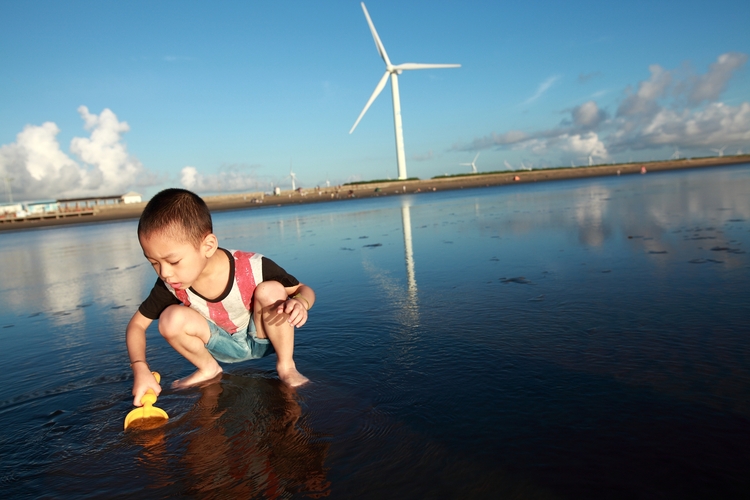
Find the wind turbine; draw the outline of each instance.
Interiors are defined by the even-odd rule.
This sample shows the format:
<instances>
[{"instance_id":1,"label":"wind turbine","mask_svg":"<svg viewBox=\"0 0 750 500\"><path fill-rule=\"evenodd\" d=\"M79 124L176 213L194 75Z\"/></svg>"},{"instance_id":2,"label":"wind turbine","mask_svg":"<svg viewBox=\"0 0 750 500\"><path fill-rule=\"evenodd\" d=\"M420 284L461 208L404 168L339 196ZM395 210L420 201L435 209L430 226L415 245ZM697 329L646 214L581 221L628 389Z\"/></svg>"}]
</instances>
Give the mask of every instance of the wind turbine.
<instances>
[{"instance_id":1,"label":"wind turbine","mask_svg":"<svg viewBox=\"0 0 750 500\"><path fill-rule=\"evenodd\" d=\"M471 166L472 168L472 173L477 173L477 169L475 163L480 153L477 153L474 159L471 163L462 163L459 165L464 166Z\"/></svg>"},{"instance_id":2,"label":"wind turbine","mask_svg":"<svg viewBox=\"0 0 750 500\"><path fill-rule=\"evenodd\" d=\"M296 174L292 171L292 167L290 162L290 174L285 178L290 178L291 180L292 187L292 191L295 191L296 189L296 183L295 185L296 178Z\"/></svg>"},{"instance_id":3,"label":"wind turbine","mask_svg":"<svg viewBox=\"0 0 750 500\"><path fill-rule=\"evenodd\" d=\"M514 169L510 163L505 158L504 163L505 167L509 170L514 170Z\"/></svg>"},{"instance_id":4,"label":"wind turbine","mask_svg":"<svg viewBox=\"0 0 750 500\"><path fill-rule=\"evenodd\" d=\"M719 157L723 157L724 151L727 147L728 146L724 146L718 149L710 149L713 151L717 153Z\"/></svg>"},{"instance_id":5,"label":"wind turbine","mask_svg":"<svg viewBox=\"0 0 750 500\"><path fill-rule=\"evenodd\" d=\"M396 65L392 64L380 39L363 1L361 5L372 34L377 49L386 66L386 71L351 129L349 133L353 132L366 112L385 86L389 76L391 81L397 161L399 179L403 180L407 178L400 104L400 99L398 87L398 75L407 70L460 67L460 64L440 64L406 63Z\"/></svg>"},{"instance_id":6,"label":"wind turbine","mask_svg":"<svg viewBox=\"0 0 750 500\"><path fill-rule=\"evenodd\" d=\"M675 147L675 151L671 157L669 158L672 159L679 159L681 158L679 149L677 148L679 147Z\"/></svg>"}]
</instances>

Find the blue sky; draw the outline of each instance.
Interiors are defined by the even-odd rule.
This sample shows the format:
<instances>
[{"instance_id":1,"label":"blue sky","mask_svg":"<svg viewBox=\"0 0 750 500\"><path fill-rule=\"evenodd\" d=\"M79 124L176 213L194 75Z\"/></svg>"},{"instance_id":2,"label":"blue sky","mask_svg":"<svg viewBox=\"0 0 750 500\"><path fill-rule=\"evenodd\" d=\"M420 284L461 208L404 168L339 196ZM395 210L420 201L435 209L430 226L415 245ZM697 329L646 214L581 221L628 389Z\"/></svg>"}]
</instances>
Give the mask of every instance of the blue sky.
<instances>
[{"instance_id":1,"label":"blue sky","mask_svg":"<svg viewBox=\"0 0 750 500\"><path fill-rule=\"evenodd\" d=\"M348 133L384 71L358 0L249 2L131 1L3 1L0 7L0 175L8 181L15 200L117 194L133 190L148 196L167 186L187 187L203 194L290 188L290 166L303 187L397 177L390 85L385 88L353 133ZM750 74L748 70L750 1L528 1L524 2L371 0L365 4L393 63L460 63L462 68L406 71L399 78L408 175L422 178L464 172L476 154L478 171L666 159L678 152L682 157L750 152ZM7 185L0 198L7 201Z\"/></svg>"}]
</instances>

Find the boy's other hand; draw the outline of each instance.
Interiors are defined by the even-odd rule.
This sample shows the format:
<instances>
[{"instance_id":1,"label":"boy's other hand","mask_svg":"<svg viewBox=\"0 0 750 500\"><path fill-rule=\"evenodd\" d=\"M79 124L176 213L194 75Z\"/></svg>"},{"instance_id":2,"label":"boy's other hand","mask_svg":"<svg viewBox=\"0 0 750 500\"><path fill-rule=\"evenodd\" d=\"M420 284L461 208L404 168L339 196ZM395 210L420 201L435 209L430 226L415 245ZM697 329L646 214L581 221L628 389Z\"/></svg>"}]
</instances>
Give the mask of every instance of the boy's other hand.
<instances>
[{"instance_id":1,"label":"boy's other hand","mask_svg":"<svg viewBox=\"0 0 750 500\"><path fill-rule=\"evenodd\" d=\"M308 312L304 302L294 298L289 298L278 307L277 314L284 314L288 315L287 321L293 326L298 328L302 326L306 323L308 316Z\"/></svg>"},{"instance_id":2,"label":"boy's other hand","mask_svg":"<svg viewBox=\"0 0 750 500\"><path fill-rule=\"evenodd\" d=\"M153 390L158 397L162 389L161 387L148 367L145 363L137 363L134 367L134 381L132 393L134 396L133 404L138 407L142 406L141 400L149 388ZM144 365L141 367L136 365Z\"/></svg>"}]
</instances>

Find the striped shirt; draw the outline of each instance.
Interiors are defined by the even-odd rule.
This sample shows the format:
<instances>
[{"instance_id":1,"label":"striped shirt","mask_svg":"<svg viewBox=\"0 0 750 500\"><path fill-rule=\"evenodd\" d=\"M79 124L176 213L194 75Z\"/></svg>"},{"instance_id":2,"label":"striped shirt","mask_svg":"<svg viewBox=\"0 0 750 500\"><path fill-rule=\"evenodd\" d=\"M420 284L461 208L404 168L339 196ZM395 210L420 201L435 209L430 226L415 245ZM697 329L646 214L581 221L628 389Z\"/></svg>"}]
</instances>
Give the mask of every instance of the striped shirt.
<instances>
[{"instance_id":1,"label":"striped shirt","mask_svg":"<svg viewBox=\"0 0 750 500\"><path fill-rule=\"evenodd\" d=\"M247 329L250 321L253 307L253 296L256 286L263 281L277 281L286 287L296 286L300 282L271 260L257 253L220 249L226 253L230 262L230 269L227 285L223 293L215 299L207 299L191 288L184 290L176 290L160 279L157 280L149 296L139 307L139 311L146 317L153 320L157 319L164 310L171 305L182 304L195 310L230 334Z\"/></svg>"}]
</instances>

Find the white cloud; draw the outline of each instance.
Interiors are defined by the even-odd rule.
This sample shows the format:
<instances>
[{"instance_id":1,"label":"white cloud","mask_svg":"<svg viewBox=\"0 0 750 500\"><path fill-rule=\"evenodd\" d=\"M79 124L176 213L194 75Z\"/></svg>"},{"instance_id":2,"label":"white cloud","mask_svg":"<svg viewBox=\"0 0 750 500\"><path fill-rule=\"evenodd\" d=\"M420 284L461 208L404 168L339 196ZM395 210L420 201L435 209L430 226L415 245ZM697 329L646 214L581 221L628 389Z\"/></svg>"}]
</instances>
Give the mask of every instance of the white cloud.
<instances>
[{"instance_id":1,"label":"white cloud","mask_svg":"<svg viewBox=\"0 0 750 500\"><path fill-rule=\"evenodd\" d=\"M598 107L598 105L593 101L589 101L574 108L571 112L574 125L584 129L591 129L596 127L606 119L606 113Z\"/></svg>"},{"instance_id":2,"label":"white cloud","mask_svg":"<svg viewBox=\"0 0 750 500\"><path fill-rule=\"evenodd\" d=\"M184 188L195 192L202 193L236 192L241 191L265 191L268 183L259 179L255 173L256 167L252 167L232 165L220 168L216 174L205 175L200 173L197 168L190 166L184 167L181 171L181 182Z\"/></svg>"},{"instance_id":3,"label":"white cloud","mask_svg":"<svg viewBox=\"0 0 750 500\"><path fill-rule=\"evenodd\" d=\"M13 179L11 189L15 200L122 194L134 186L142 175L146 173L141 163L135 158L128 154L126 146L122 142L122 135L130 129L126 122L120 122L111 110L105 108L100 115L92 114L84 105L77 109L90 133L90 137L76 137L71 142L70 150L81 162L74 160L61 150L56 138L60 130L54 122L46 122L41 125L28 125L17 135L16 142L0 147L0 175Z\"/></svg>"},{"instance_id":4,"label":"white cloud","mask_svg":"<svg viewBox=\"0 0 750 500\"><path fill-rule=\"evenodd\" d=\"M746 102L734 107L719 103L713 103L698 111L661 109L644 127L630 131L622 127L621 132L613 136L612 146L619 151L626 148L639 149L666 146L713 148L731 144L743 145L750 142L750 103Z\"/></svg>"},{"instance_id":5,"label":"white cloud","mask_svg":"<svg viewBox=\"0 0 750 500\"><path fill-rule=\"evenodd\" d=\"M743 66L748 60L747 54L737 53L727 53L719 56L718 60L710 66L708 73L691 79L691 88L689 94L689 100L691 104L697 104L703 101L712 101L718 99L720 95L725 89L728 81L736 70Z\"/></svg>"},{"instance_id":6,"label":"white cloud","mask_svg":"<svg viewBox=\"0 0 750 500\"><path fill-rule=\"evenodd\" d=\"M560 147L563 151L569 152L584 157L606 159L608 155L606 147L597 134L593 132L584 134L564 135L559 138L561 142Z\"/></svg>"},{"instance_id":7,"label":"white cloud","mask_svg":"<svg viewBox=\"0 0 750 500\"><path fill-rule=\"evenodd\" d=\"M654 64L648 67L651 74L650 80L639 82L637 93L632 93L630 88L626 89L627 98L620 104L617 113L618 116L640 116L651 115L658 112L658 107L657 100L665 96L672 79L671 73L665 70L659 65Z\"/></svg>"},{"instance_id":8,"label":"white cloud","mask_svg":"<svg viewBox=\"0 0 750 500\"><path fill-rule=\"evenodd\" d=\"M181 182L184 188L190 190L194 190L199 181L199 176L198 172L196 168L191 166L185 166L181 171Z\"/></svg>"},{"instance_id":9,"label":"white cloud","mask_svg":"<svg viewBox=\"0 0 750 500\"><path fill-rule=\"evenodd\" d=\"M543 94L547 92L556 81L560 79L560 75L556 75L549 78L540 84L535 94L521 104L525 105L529 104L535 101L540 98Z\"/></svg>"},{"instance_id":10,"label":"white cloud","mask_svg":"<svg viewBox=\"0 0 750 500\"><path fill-rule=\"evenodd\" d=\"M750 103L744 102L736 106L730 106L718 100L732 77L749 59L746 53L727 53L719 56L704 75L692 75L668 70L657 64L649 65L649 78L638 83L635 90L631 87L626 88L613 118L592 99L566 111L571 114L555 127L534 132L509 131L499 134L494 132L465 144L456 144L451 149L461 151L491 148L522 150L541 156L547 156L546 160L566 164L583 156L603 159L629 151L675 147L685 150L691 149L700 154L711 154L710 149L727 146L743 147L750 143ZM531 100L545 92L554 81L548 80Z\"/></svg>"}]
</instances>

